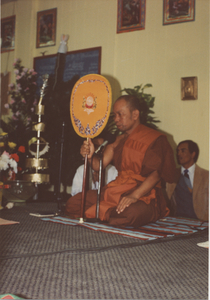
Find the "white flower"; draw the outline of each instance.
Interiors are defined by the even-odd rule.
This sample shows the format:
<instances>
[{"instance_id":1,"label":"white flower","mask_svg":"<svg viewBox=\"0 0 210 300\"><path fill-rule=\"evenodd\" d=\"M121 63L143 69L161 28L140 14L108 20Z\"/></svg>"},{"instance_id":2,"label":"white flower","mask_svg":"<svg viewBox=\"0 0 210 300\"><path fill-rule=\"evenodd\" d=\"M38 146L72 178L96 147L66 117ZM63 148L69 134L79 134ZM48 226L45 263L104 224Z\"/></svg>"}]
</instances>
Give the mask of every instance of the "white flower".
<instances>
[{"instance_id":1,"label":"white flower","mask_svg":"<svg viewBox=\"0 0 210 300\"><path fill-rule=\"evenodd\" d=\"M16 174L17 172L17 162L15 160L11 159L10 159L9 163L10 165L13 169Z\"/></svg>"},{"instance_id":2,"label":"white flower","mask_svg":"<svg viewBox=\"0 0 210 300\"><path fill-rule=\"evenodd\" d=\"M0 170L6 170L8 167L8 163L4 161L1 159L0 160Z\"/></svg>"},{"instance_id":3,"label":"white flower","mask_svg":"<svg viewBox=\"0 0 210 300\"><path fill-rule=\"evenodd\" d=\"M14 172L17 173L17 163L14 159L10 158L9 152L8 154L5 150L2 155L0 157L0 170L6 170L11 167L12 169L13 167Z\"/></svg>"},{"instance_id":4,"label":"white flower","mask_svg":"<svg viewBox=\"0 0 210 300\"><path fill-rule=\"evenodd\" d=\"M7 163L8 164L9 163L10 155L5 151L4 151L0 158L0 160Z\"/></svg>"}]
</instances>

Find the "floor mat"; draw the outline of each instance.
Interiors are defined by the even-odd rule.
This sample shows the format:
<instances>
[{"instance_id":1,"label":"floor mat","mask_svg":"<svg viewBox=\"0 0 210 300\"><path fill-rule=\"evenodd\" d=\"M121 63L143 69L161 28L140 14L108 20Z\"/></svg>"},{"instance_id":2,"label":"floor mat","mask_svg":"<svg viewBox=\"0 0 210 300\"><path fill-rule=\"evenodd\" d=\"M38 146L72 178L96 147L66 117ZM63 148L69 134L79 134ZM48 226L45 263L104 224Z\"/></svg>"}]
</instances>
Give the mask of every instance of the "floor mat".
<instances>
[{"instance_id":1,"label":"floor mat","mask_svg":"<svg viewBox=\"0 0 210 300\"><path fill-rule=\"evenodd\" d=\"M51 222L58 223L66 225L78 226L82 226L96 231L108 232L114 234L119 234L125 236L143 240L154 240L154 239L170 237L179 235L184 234L188 234L197 232L204 229L208 228L208 222L202 222L198 220L188 219L182 218L168 217L161 219L154 223L150 223L137 229L129 228L119 228L99 223L91 223L89 222L79 223L79 220L70 219L65 217L61 217L57 216L52 218L43 218L40 220Z\"/></svg>"}]
</instances>

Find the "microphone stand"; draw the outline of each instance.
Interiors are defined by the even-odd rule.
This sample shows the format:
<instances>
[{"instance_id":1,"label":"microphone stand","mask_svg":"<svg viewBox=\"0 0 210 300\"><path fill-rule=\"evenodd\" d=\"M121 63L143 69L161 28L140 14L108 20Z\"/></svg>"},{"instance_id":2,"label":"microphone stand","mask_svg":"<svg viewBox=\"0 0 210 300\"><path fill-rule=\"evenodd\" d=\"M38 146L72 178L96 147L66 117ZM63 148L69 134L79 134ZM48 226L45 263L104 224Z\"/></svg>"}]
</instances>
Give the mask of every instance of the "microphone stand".
<instances>
[{"instance_id":1,"label":"microphone stand","mask_svg":"<svg viewBox=\"0 0 210 300\"><path fill-rule=\"evenodd\" d=\"M62 130L60 144L60 154L58 170L58 178L56 190L57 201L58 209L58 213L61 213L62 211L62 198L60 190L61 184L62 166L63 158L64 142L64 138L65 122L63 122L62 125Z\"/></svg>"},{"instance_id":2,"label":"microphone stand","mask_svg":"<svg viewBox=\"0 0 210 300\"><path fill-rule=\"evenodd\" d=\"M99 152L99 178L98 189L97 196L96 211L96 220L100 221L99 216L99 208L100 202L101 188L102 178L103 162L103 156L102 147Z\"/></svg>"},{"instance_id":3,"label":"microphone stand","mask_svg":"<svg viewBox=\"0 0 210 300\"><path fill-rule=\"evenodd\" d=\"M103 148L105 147L101 147L98 151L97 153L99 157L99 179L97 195L96 210L96 216L97 217L93 218L86 219L87 222L96 223L104 223L100 220L99 215L100 198L101 194L102 179L103 165Z\"/></svg>"}]
</instances>

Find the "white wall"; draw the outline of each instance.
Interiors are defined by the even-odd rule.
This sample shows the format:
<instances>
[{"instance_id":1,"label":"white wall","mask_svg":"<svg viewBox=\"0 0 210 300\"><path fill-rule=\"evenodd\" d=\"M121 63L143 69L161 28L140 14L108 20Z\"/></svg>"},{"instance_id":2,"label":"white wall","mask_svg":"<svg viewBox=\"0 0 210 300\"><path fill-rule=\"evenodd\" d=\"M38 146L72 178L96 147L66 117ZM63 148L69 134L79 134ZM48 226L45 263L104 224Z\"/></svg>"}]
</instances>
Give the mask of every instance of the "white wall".
<instances>
[{"instance_id":1,"label":"white wall","mask_svg":"<svg viewBox=\"0 0 210 300\"><path fill-rule=\"evenodd\" d=\"M117 16L117 0L19 0L1 5L2 18L16 14L16 31L15 50L1 54L1 72L13 71L12 66L15 58L21 58L24 66L33 68L33 58L41 55L41 51L47 51L46 55L57 53L61 34L69 34L68 51L101 46L102 50L101 74L109 79L113 89L113 99L120 95L120 90L126 87L132 88L136 85L150 83L154 86L148 90L156 98L154 109L156 117L161 120L159 128L168 134L173 147L180 141L184 139L191 139L198 143L200 149L199 166L209 169L209 0L196 0L195 21L163 26L163 0L146 0L146 17L145 30L116 34ZM57 23L56 46L36 49L36 12L57 7ZM198 76L198 100L181 101L181 77L191 77ZM14 81L13 74L10 81Z\"/></svg>"}]
</instances>

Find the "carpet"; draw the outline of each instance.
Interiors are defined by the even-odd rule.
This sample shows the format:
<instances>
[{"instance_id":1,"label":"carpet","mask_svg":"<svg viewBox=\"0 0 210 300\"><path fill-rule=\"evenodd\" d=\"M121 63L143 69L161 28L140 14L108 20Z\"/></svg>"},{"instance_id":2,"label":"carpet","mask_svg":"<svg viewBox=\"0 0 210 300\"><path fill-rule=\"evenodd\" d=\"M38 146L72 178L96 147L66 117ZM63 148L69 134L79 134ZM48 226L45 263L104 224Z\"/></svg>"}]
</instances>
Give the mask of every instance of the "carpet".
<instances>
[{"instance_id":1,"label":"carpet","mask_svg":"<svg viewBox=\"0 0 210 300\"><path fill-rule=\"evenodd\" d=\"M114 234L118 234L127 237L144 240L155 240L155 239L171 237L184 234L191 234L199 231L208 228L208 222L202 222L198 220L181 218L169 217L164 218L159 220L154 223L150 223L137 229L129 228L119 228L99 223L91 223L89 222L79 223L79 220L71 219L64 217L57 216L52 218L43 218L40 220L44 221L62 224L65 225L78 226L82 226L96 231L107 232Z\"/></svg>"},{"instance_id":2,"label":"carpet","mask_svg":"<svg viewBox=\"0 0 210 300\"><path fill-rule=\"evenodd\" d=\"M22 206L16 206L11 209L0 211L0 218L21 222L16 225L0 226L0 295L8 293L27 299L126 299L184 299L188 300L197 299L208 299L208 253L208 249L200 247L196 244L208 241L208 228L192 234L183 234L166 238L151 240L143 240L131 238L118 234L112 234L108 232L97 231L81 226L71 226L41 220L41 218L29 215L38 211L57 211L57 202L41 202L29 203Z\"/></svg>"}]
</instances>

